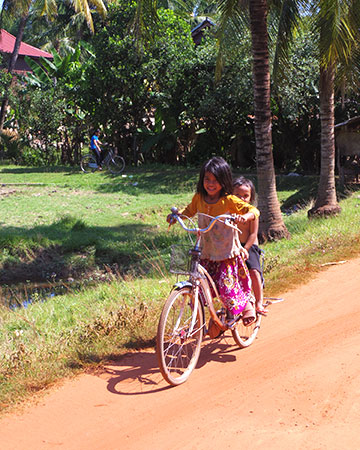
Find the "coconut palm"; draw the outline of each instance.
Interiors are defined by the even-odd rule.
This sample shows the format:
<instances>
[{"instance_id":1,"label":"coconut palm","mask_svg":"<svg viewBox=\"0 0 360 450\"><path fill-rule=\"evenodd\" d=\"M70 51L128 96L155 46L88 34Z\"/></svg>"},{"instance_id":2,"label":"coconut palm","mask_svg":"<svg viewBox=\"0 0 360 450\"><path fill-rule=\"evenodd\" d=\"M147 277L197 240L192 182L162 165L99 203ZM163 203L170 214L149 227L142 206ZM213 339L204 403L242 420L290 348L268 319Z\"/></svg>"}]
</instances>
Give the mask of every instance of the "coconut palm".
<instances>
[{"instance_id":1,"label":"coconut palm","mask_svg":"<svg viewBox=\"0 0 360 450\"><path fill-rule=\"evenodd\" d=\"M268 5L266 0L250 0L249 5L250 25L252 45L253 69L253 83L255 127L256 159L257 170L259 207L261 214L259 228L259 236L261 240L274 239L279 239L285 237L289 237L289 233L283 221L277 195L275 173L273 158L271 123L270 90L270 67L268 45L268 36L267 25Z\"/></svg>"},{"instance_id":2,"label":"coconut palm","mask_svg":"<svg viewBox=\"0 0 360 450\"><path fill-rule=\"evenodd\" d=\"M275 6L279 19L278 47L276 57L279 64L289 43L289 38L299 16L299 9L295 0L221 0L219 7L221 13L220 28L220 37L226 28L228 23L232 22L241 27L244 23L248 14L250 26L253 67L253 83L255 127L256 161L257 168L259 208L261 212L259 231L259 237L262 241L289 237L289 233L283 221L277 194L275 173L273 160L272 137L272 123L270 101L270 76L269 37L267 20L270 6Z\"/></svg>"},{"instance_id":3,"label":"coconut palm","mask_svg":"<svg viewBox=\"0 0 360 450\"><path fill-rule=\"evenodd\" d=\"M20 46L22 40L25 27L27 21L31 10L38 11L38 14L46 16L51 20L57 15L57 9L56 0L5 0L3 4L2 14L5 9L16 16L20 19L13 52L10 58L8 69L9 74L12 74L17 60ZM106 10L103 0L91 0L91 3L87 0L70 0L75 12L83 15L91 32L94 32L94 26L91 13L90 4L95 8L97 12L103 16L106 14ZM9 99L9 90L14 78L13 78L3 97L0 113L0 132L3 128L4 122Z\"/></svg>"},{"instance_id":4,"label":"coconut palm","mask_svg":"<svg viewBox=\"0 0 360 450\"><path fill-rule=\"evenodd\" d=\"M298 12L296 0L219 0L219 7L220 14L219 35L223 33L229 23L244 23L244 12L249 12L252 44L253 62L253 78L255 122L256 155L258 182L260 218L259 237L261 241L289 237L289 233L283 221L276 190L276 183L272 149L270 94L270 70L268 42L267 18L270 2L278 7L281 15L290 20L286 22L291 29ZM138 0L136 17L134 23L134 30L140 37L144 23L144 17L147 13L151 21L150 28L154 22L155 12L152 0ZM281 37L286 38L287 34L283 33ZM287 39L282 39L283 44Z\"/></svg>"},{"instance_id":5,"label":"coconut palm","mask_svg":"<svg viewBox=\"0 0 360 450\"><path fill-rule=\"evenodd\" d=\"M321 131L321 157L320 180L315 205L308 213L308 217L332 215L339 213L341 209L337 201L335 178L335 150L334 127L334 96L335 76L338 69L350 64L352 57L357 55L360 38L360 0L333 0L329 1L313 0L311 4L311 10L319 40L320 60L320 109Z\"/></svg>"}]
</instances>

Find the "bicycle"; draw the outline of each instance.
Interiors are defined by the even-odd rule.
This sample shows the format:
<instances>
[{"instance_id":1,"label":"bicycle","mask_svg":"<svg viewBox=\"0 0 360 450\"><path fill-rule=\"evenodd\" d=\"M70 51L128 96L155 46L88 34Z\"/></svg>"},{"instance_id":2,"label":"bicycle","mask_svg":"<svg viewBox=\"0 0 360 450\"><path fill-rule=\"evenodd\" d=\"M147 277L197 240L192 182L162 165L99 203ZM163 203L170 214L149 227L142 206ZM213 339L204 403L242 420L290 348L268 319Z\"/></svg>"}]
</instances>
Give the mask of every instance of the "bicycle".
<instances>
[{"instance_id":1,"label":"bicycle","mask_svg":"<svg viewBox=\"0 0 360 450\"><path fill-rule=\"evenodd\" d=\"M110 146L103 148L109 148L106 155L102 162L112 174L120 174L125 168L125 162L124 158L116 154L116 153ZM80 164L81 170L85 173L91 173L95 171L99 168L95 155L92 153L84 155L81 159Z\"/></svg>"},{"instance_id":2,"label":"bicycle","mask_svg":"<svg viewBox=\"0 0 360 450\"><path fill-rule=\"evenodd\" d=\"M218 291L213 280L210 275L200 263L201 252L200 245L202 235L211 230L215 223L219 221L237 229L233 224L235 220L232 215L222 215L211 218L209 225L205 228L189 228L185 225L176 208L172 208L172 216L186 232L196 234L196 240L194 246L188 251L189 259L189 267L178 270L170 269L172 273L182 274L190 276L187 280L175 283L171 292L165 303L159 320L156 341L156 352L161 373L165 380L171 385L176 386L185 382L196 366L200 354L203 337L210 332L206 325L205 314L205 308L209 311L210 318L209 323L213 322L219 330L219 334L212 337L218 337L229 329L237 345L241 348L249 347L254 341L260 328L262 316L257 313L256 320L250 326L244 327L241 314L233 318L224 306L216 311L214 299L219 299ZM273 301L269 298L263 306L269 306ZM279 301L283 299L272 299Z\"/></svg>"}]
</instances>

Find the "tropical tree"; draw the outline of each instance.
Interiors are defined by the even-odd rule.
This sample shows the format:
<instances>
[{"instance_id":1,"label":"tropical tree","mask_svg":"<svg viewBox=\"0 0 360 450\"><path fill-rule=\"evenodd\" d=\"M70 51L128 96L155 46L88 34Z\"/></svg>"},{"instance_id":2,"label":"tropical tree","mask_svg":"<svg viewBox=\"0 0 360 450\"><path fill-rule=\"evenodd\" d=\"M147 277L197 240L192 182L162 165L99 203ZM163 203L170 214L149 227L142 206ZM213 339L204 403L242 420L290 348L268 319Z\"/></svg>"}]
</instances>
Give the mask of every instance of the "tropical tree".
<instances>
[{"instance_id":1,"label":"tropical tree","mask_svg":"<svg viewBox=\"0 0 360 450\"><path fill-rule=\"evenodd\" d=\"M155 39L150 42L143 36L144 51L140 51L133 37L128 31L129 24L133 23L136 12L135 4L132 0L110 5L106 23L90 41L96 58L96 63L89 66L86 71L84 83L78 84L79 104L94 124L101 125L122 153L128 152L132 147L132 156L135 162L138 157L153 158L165 162L174 161L178 145L178 137L181 130L182 113L187 107L178 100L181 96L178 90L178 85L184 77L183 66L195 50L191 38L189 25L171 11L160 9L158 13L158 22L154 34ZM142 150L143 156L137 153L139 138L143 143Z\"/></svg>"},{"instance_id":2,"label":"tropical tree","mask_svg":"<svg viewBox=\"0 0 360 450\"><path fill-rule=\"evenodd\" d=\"M3 4L3 10L7 9L9 13L19 17L19 25L17 33L13 52L10 58L8 69L8 73L12 75L18 56L21 42L23 37L25 26L31 10L38 11L38 14L47 16L50 20L54 18L57 13L57 9L56 0L5 0ZM94 33L94 27L90 5L93 5L98 13L104 16L106 13L106 9L103 0L91 0L91 3L86 0L73 0L72 2L75 12L76 12L84 16L90 30ZM9 99L9 90L14 79L12 76L12 80L3 97L0 113L0 132L3 128L4 122Z\"/></svg>"},{"instance_id":3,"label":"tropical tree","mask_svg":"<svg viewBox=\"0 0 360 450\"><path fill-rule=\"evenodd\" d=\"M271 122L270 95L270 68L268 42L267 18L269 9L269 4L272 3L279 7L281 12L285 19L292 19L280 22L288 24L291 29L294 24L294 19L298 14L296 0L254 0L219 0L219 7L221 15L219 28L221 34L226 28L229 21L236 23L243 21L244 11L248 11L250 16L250 24L252 45L253 67L253 79L255 122L256 158L258 181L260 217L259 236L260 240L277 239L290 236L283 221L276 190L276 183L272 149ZM144 23L144 11L149 12L149 16L153 19L156 14L152 0L137 0L137 12L134 29L139 35ZM151 19L150 27L156 22ZM281 37L289 37L286 32Z\"/></svg>"},{"instance_id":4,"label":"tropical tree","mask_svg":"<svg viewBox=\"0 0 360 450\"><path fill-rule=\"evenodd\" d=\"M39 16L36 11L31 11L24 32L24 40L28 37L31 44L41 48L41 49L50 53L55 49L62 57L75 50L76 46L79 41L88 41L91 36L91 32L83 15L76 13L70 3L57 1L57 14L49 27L49 19L45 16Z\"/></svg>"},{"instance_id":5,"label":"tropical tree","mask_svg":"<svg viewBox=\"0 0 360 450\"><path fill-rule=\"evenodd\" d=\"M221 16L220 27L220 33L224 32L229 21L238 26L243 24L248 13L251 33L253 78L256 155L259 200L258 205L261 212L259 230L259 237L262 241L275 239L288 238L290 235L283 221L276 189L276 181L273 158L272 131L272 121L270 101L270 68L268 18L270 4L277 8L279 16L279 42L277 55L280 61L291 35L291 30L295 26L299 13L295 0L281 0L277 1L261 0L221 0L220 5Z\"/></svg>"},{"instance_id":6,"label":"tropical tree","mask_svg":"<svg viewBox=\"0 0 360 450\"><path fill-rule=\"evenodd\" d=\"M253 72L254 108L255 124L256 160L257 169L259 208L261 215L259 227L260 240L275 239L289 237L289 233L283 221L277 194L275 172L273 160L271 111L270 102L270 68L268 46L268 37L267 24L268 6L266 0L251 0L249 4L250 25L252 42Z\"/></svg>"},{"instance_id":7,"label":"tropical tree","mask_svg":"<svg viewBox=\"0 0 360 450\"><path fill-rule=\"evenodd\" d=\"M320 54L320 109L321 131L321 160L320 177L318 191L314 207L307 212L309 217L334 215L342 211L337 201L335 178L335 149L334 126L334 98L335 76L339 68L351 65L352 58L357 57L360 40L360 0L334 0L328 1L312 0L311 5L311 10L318 36L318 42Z\"/></svg>"}]
</instances>

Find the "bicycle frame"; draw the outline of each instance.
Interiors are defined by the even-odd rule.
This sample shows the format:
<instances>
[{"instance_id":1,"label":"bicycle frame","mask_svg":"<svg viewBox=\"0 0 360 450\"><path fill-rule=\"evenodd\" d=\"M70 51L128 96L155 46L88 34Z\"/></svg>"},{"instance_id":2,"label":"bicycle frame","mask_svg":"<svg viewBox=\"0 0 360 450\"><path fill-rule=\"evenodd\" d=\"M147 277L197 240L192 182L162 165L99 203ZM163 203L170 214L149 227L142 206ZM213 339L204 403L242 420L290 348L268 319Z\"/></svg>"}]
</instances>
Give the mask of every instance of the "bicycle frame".
<instances>
[{"instance_id":1,"label":"bicycle frame","mask_svg":"<svg viewBox=\"0 0 360 450\"><path fill-rule=\"evenodd\" d=\"M114 152L112 148L110 147L105 147L104 149L108 150L107 151L107 153L103 161L106 165L109 163L110 159L114 157Z\"/></svg>"},{"instance_id":2,"label":"bicycle frame","mask_svg":"<svg viewBox=\"0 0 360 450\"><path fill-rule=\"evenodd\" d=\"M189 331L189 335L191 335L195 324L195 320L199 306L199 293L200 285L205 297L205 303L202 307L208 307L211 316L213 320L222 331L225 331L227 328L219 318L215 309L213 300L220 297L214 281L205 268L199 263L201 235L211 230L216 221L222 222L229 226L238 230L237 227L233 226L230 222L235 220L234 216L228 215L221 215L213 218L208 226L204 229L194 228L196 229L189 229L178 214L176 208L172 208L172 214L185 231L196 233L197 237L194 247L190 252L192 255L190 277L188 281L189 285L194 288L195 295L194 302L194 313Z\"/></svg>"}]
</instances>

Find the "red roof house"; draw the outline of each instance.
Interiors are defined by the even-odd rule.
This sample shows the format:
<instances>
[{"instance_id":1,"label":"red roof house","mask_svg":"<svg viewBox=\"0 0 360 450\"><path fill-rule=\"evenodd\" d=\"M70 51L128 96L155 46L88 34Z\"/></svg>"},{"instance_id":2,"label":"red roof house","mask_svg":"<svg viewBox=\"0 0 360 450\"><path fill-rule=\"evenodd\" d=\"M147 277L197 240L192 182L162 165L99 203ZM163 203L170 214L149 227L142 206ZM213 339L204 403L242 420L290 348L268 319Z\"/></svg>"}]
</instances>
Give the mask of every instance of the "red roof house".
<instances>
[{"instance_id":1,"label":"red roof house","mask_svg":"<svg viewBox=\"0 0 360 450\"><path fill-rule=\"evenodd\" d=\"M28 56L35 60L39 60L40 57L48 58L53 60L53 56L49 53L41 50L35 47L25 43L21 41L17 62L16 62L14 71L18 73L23 73L32 71L29 67L24 60L25 56ZM0 33L0 53L3 54L5 62L9 62L8 61L14 49L16 38L5 30L1 28Z\"/></svg>"}]
</instances>

